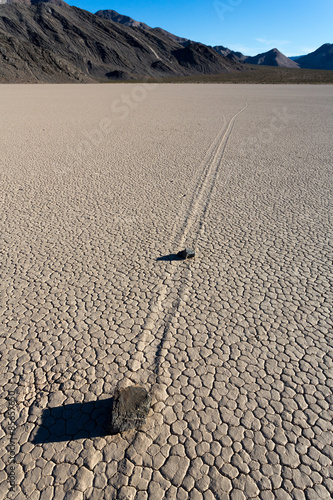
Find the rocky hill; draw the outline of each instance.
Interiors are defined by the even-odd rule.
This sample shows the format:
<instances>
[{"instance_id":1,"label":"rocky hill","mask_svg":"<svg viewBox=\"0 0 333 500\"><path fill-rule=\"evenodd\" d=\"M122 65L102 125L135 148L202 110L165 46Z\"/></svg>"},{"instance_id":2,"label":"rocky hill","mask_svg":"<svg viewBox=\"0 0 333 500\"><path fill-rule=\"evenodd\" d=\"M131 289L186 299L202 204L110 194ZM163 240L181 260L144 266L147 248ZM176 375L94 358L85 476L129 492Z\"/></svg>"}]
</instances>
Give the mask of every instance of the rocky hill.
<instances>
[{"instance_id":1,"label":"rocky hill","mask_svg":"<svg viewBox=\"0 0 333 500\"><path fill-rule=\"evenodd\" d=\"M8 3L0 5L0 82L98 81L114 79L135 79L145 77L178 76L201 74L211 74L244 70L243 66L223 57L211 48L201 44L192 42L185 47L159 31L127 26L100 17L83 10L63 4L58 5L59 0L37 3L31 0L29 5L18 3Z\"/></svg>"},{"instance_id":2,"label":"rocky hill","mask_svg":"<svg viewBox=\"0 0 333 500\"><path fill-rule=\"evenodd\" d=\"M275 48L267 52L262 53L252 57L246 57L244 60L245 63L263 65L284 67L291 68L299 68L298 62L293 61L280 52L278 49Z\"/></svg>"},{"instance_id":3,"label":"rocky hill","mask_svg":"<svg viewBox=\"0 0 333 500\"><path fill-rule=\"evenodd\" d=\"M297 63L303 68L333 70L333 44L326 43L313 52L306 55L302 56L297 59Z\"/></svg>"}]
</instances>

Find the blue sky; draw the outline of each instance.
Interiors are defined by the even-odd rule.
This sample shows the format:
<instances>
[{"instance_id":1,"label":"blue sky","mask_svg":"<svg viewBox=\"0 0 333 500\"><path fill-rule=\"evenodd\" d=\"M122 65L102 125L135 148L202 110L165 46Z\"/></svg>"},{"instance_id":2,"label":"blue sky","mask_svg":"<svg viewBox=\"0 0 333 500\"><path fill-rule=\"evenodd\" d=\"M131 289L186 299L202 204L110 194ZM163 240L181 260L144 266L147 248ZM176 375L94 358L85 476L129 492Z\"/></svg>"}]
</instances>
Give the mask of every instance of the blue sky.
<instances>
[{"instance_id":1,"label":"blue sky","mask_svg":"<svg viewBox=\"0 0 333 500\"><path fill-rule=\"evenodd\" d=\"M333 0L280 0L119 0L67 0L69 4L94 12L101 9L111 9L154 27L161 27L177 35L210 45L223 45L248 55L254 55L271 49L275 47L288 56L302 55L311 52L323 44L333 42Z\"/></svg>"}]
</instances>

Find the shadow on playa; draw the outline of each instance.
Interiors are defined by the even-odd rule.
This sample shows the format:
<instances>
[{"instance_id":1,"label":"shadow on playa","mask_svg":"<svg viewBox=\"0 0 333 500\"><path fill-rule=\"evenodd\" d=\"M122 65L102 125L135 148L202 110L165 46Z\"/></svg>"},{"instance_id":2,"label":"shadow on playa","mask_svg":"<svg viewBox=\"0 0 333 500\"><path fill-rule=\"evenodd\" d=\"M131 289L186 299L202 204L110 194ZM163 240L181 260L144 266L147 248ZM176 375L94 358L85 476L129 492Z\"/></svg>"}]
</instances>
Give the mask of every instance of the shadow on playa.
<instances>
[{"instance_id":1,"label":"shadow on playa","mask_svg":"<svg viewBox=\"0 0 333 500\"><path fill-rule=\"evenodd\" d=\"M193 249L189 248L185 248L185 249L180 251L176 254L173 253L168 255L162 256L156 259L158 261L173 261L177 260L180 261L192 259L195 257L195 252Z\"/></svg>"},{"instance_id":2,"label":"shadow on playa","mask_svg":"<svg viewBox=\"0 0 333 500\"><path fill-rule=\"evenodd\" d=\"M68 441L86 438L102 437L111 434L108 428L110 420L110 411L113 405L113 397L107 399L82 403L75 403L46 409L43 411L41 424L33 440L33 444Z\"/></svg>"},{"instance_id":3,"label":"shadow on playa","mask_svg":"<svg viewBox=\"0 0 333 500\"><path fill-rule=\"evenodd\" d=\"M177 261L183 260L177 255L179 254L170 254L168 255L162 256L157 258L156 260L159 261L172 261L179 260Z\"/></svg>"}]
</instances>

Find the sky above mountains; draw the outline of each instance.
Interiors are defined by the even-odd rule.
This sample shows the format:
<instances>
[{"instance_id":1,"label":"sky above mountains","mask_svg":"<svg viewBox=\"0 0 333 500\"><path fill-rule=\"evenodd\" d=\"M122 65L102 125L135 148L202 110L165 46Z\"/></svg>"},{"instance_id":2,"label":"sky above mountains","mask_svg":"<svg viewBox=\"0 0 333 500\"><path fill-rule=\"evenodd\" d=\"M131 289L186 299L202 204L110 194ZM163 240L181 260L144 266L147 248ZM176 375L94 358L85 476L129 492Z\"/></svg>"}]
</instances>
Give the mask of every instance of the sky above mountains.
<instances>
[{"instance_id":1,"label":"sky above mountains","mask_svg":"<svg viewBox=\"0 0 333 500\"><path fill-rule=\"evenodd\" d=\"M138 21L142 21L153 27L161 27L174 34L210 45L223 45L247 55L254 55L271 49L275 47L288 56L295 56L309 53L325 43L332 43L333 0L320 0L316 2L308 0L155 0L68 0L68 3L92 12L103 9L112 9L123 15L127 15Z\"/></svg>"}]
</instances>

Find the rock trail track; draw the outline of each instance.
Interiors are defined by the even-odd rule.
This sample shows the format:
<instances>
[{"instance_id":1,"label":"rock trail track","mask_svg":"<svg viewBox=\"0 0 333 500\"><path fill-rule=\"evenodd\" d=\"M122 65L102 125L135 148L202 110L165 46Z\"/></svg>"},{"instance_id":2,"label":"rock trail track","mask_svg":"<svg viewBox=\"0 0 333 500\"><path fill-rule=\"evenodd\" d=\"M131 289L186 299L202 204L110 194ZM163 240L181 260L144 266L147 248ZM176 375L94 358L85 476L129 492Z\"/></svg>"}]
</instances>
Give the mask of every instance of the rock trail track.
<instances>
[{"instance_id":1,"label":"rock trail track","mask_svg":"<svg viewBox=\"0 0 333 500\"><path fill-rule=\"evenodd\" d=\"M3 386L1 409L0 498L156 500L330 499L333 493L332 440L332 233L330 219L332 180L332 155L330 137L332 121L331 86L161 85L146 91L147 97L133 105L136 85L32 86L1 86L1 224L0 308L2 317L0 345ZM106 436L104 425L114 388L136 384L144 385L153 395L152 410L144 427L117 436ZM8 395L15 391L15 491L8 491L9 437ZM196 248L196 258L190 261L158 260L187 246ZM111 110L114 100L130 95L133 104L125 120Z\"/></svg>"},{"instance_id":2,"label":"rock trail track","mask_svg":"<svg viewBox=\"0 0 333 500\"><path fill-rule=\"evenodd\" d=\"M245 110L248 105L243 96L242 98L245 103L244 107L233 115L227 124L224 124L206 153L198 169L202 173L194 186L189 185L188 190L190 201L184 200L175 220L170 237L169 248L181 248L187 245L195 245L202 232L204 219L222 160L225 147L232 130L233 123L237 116ZM191 264L186 263L183 269L181 285L178 291L178 297L173 306L170 310L163 310L163 304L170 292L174 291L173 274L179 267L179 261L172 266L170 261L165 270L169 280L169 284L160 285L156 303L151 305L150 309L151 313L147 318L147 324L151 325L149 329L143 329L143 333L139 337L138 353L143 350L145 343L151 343L154 339L153 331L154 319L157 311L161 313L164 326L163 336L157 348L158 358L155 362L155 371L157 376L164 376L160 360L167 353L172 337L169 326L182 300L188 297L192 282ZM157 382L157 387L164 385Z\"/></svg>"}]
</instances>

